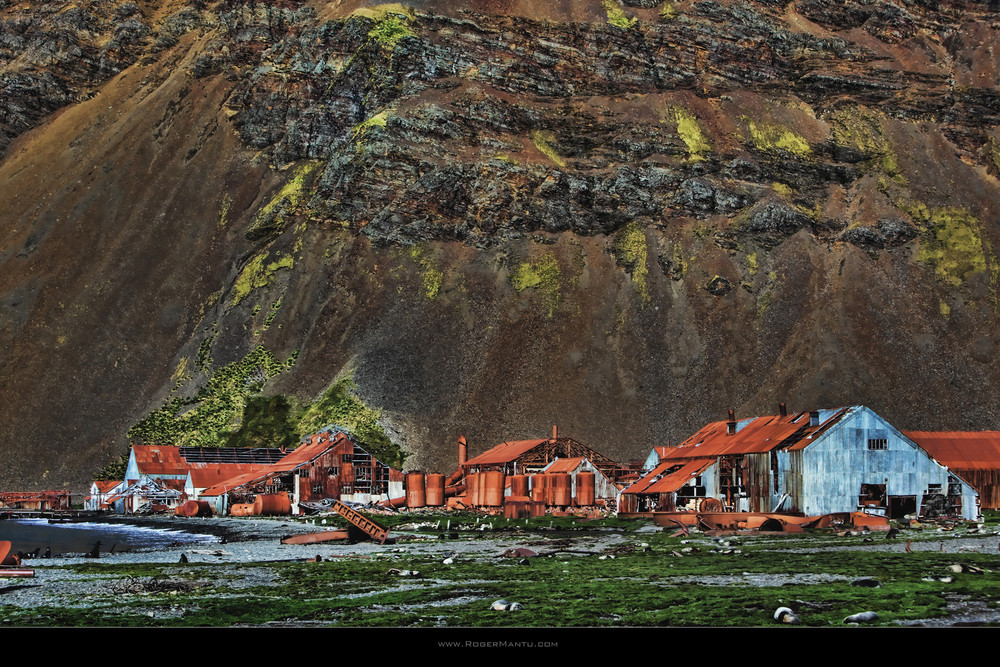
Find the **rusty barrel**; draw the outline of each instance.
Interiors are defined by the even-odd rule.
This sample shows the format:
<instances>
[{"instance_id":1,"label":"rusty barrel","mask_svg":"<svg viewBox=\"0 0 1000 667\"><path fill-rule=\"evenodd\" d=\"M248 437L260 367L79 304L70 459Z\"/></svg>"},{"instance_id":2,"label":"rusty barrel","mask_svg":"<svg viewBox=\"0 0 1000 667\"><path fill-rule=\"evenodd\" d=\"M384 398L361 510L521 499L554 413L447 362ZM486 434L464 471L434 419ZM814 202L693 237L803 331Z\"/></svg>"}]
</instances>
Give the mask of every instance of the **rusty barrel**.
<instances>
[{"instance_id":1,"label":"rusty barrel","mask_svg":"<svg viewBox=\"0 0 1000 667\"><path fill-rule=\"evenodd\" d=\"M176 508L175 509L175 515L189 517L210 517L213 513L211 506L207 501L189 500Z\"/></svg>"},{"instance_id":2,"label":"rusty barrel","mask_svg":"<svg viewBox=\"0 0 1000 667\"><path fill-rule=\"evenodd\" d=\"M289 498L286 493L281 493L277 494L257 494L254 504L255 515L261 516L276 515L287 515L291 514L291 506Z\"/></svg>"},{"instance_id":3,"label":"rusty barrel","mask_svg":"<svg viewBox=\"0 0 1000 667\"><path fill-rule=\"evenodd\" d=\"M568 506L572 504L572 482L570 473L555 473L550 475L552 479L550 483L552 488L552 500L551 504L557 506Z\"/></svg>"},{"instance_id":4,"label":"rusty barrel","mask_svg":"<svg viewBox=\"0 0 1000 667\"><path fill-rule=\"evenodd\" d=\"M511 496L529 496L529 484L527 475L511 475L510 480Z\"/></svg>"},{"instance_id":5,"label":"rusty barrel","mask_svg":"<svg viewBox=\"0 0 1000 667\"><path fill-rule=\"evenodd\" d=\"M506 475L500 471L487 471L483 474L484 478L480 484L482 499L482 505L490 507L499 507L503 504L506 481Z\"/></svg>"},{"instance_id":6,"label":"rusty barrel","mask_svg":"<svg viewBox=\"0 0 1000 667\"><path fill-rule=\"evenodd\" d=\"M421 508L425 506L425 477L423 473L417 472L413 472L406 475L406 492L407 506L411 508Z\"/></svg>"},{"instance_id":7,"label":"rusty barrel","mask_svg":"<svg viewBox=\"0 0 1000 667\"><path fill-rule=\"evenodd\" d=\"M445 491L445 476L440 473L431 473L426 476L425 483L425 500L427 506L438 507L444 505Z\"/></svg>"},{"instance_id":8,"label":"rusty barrel","mask_svg":"<svg viewBox=\"0 0 1000 667\"><path fill-rule=\"evenodd\" d=\"M255 505L252 503L235 503L230 506L230 516L255 516Z\"/></svg>"},{"instance_id":9,"label":"rusty barrel","mask_svg":"<svg viewBox=\"0 0 1000 667\"><path fill-rule=\"evenodd\" d=\"M592 472L580 472L577 476L577 486L576 497L578 506L584 507L594 505L596 497L596 475Z\"/></svg>"}]
</instances>

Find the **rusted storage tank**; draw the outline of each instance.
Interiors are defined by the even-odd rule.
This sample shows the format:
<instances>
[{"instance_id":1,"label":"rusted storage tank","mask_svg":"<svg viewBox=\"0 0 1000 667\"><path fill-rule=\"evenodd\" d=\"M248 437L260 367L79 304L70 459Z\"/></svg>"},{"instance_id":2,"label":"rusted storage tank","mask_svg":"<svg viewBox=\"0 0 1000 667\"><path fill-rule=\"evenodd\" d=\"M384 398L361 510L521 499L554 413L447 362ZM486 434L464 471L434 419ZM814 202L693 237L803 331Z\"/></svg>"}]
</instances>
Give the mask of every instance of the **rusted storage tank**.
<instances>
[{"instance_id":1,"label":"rusted storage tank","mask_svg":"<svg viewBox=\"0 0 1000 667\"><path fill-rule=\"evenodd\" d=\"M548 504L548 476L543 474L530 475L530 496L532 501Z\"/></svg>"},{"instance_id":2,"label":"rusted storage tank","mask_svg":"<svg viewBox=\"0 0 1000 667\"><path fill-rule=\"evenodd\" d=\"M213 512L210 504L205 501L189 500L175 509L175 515L187 517L208 517L212 516Z\"/></svg>"},{"instance_id":3,"label":"rusted storage tank","mask_svg":"<svg viewBox=\"0 0 1000 667\"><path fill-rule=\"evenodd\" d=\"M436 507L443 506L445 501L445 476L440 473L429 473L425 479L425 501L427 506Z\"/></svg>"},{"instance_id":4,"label":"rusted storage tank","mask_svg":"<svg viewBox=\"0 0 1000 667\"><path fill-rule=\"evenodd\" d=\"M504 497L504 491L506 483L506 475L501 471L486 471L482 476L480 483L480 487L482 496L482 505L490 507L498 507L502 506Z\"/></svg>"},{"instance_id":5,"label":"rusted storage tank","mask_svg":"<svg viewBox=\"0 0 1000 667\"><path fill-rule=\"evenodd\" d=\"M589 506L594 505L596 494L595 490L596 484L596 478L594 472L579 472L576 479L577 485L576 499L579 506Z\"/></svg>"},{"instance_id":6,"label":"rusted storage tank","mask_svg":"<svg viewBox=\"0 0 1000 667\"><path fill-rule=\"evenodd\" d=\"M467 501L473 506L477 506L481 505L480 486L480 473L472 473L466 476L466 483L467 485L466 494Z\"/></svg>"},{"instance_id":7,"label":"rusted storage tank","mask_svg":"<svg viewBox=\"0 0 1000 667\"><path fill-rule=\"evenodd\" d=\"M550 483L552 488L552 500L551 504L557 506L569 506L572 502L572 490L571 475L568 473L557 473L550 475L552 479Z\"/></svg>"},{"instance_id":8,"label":"rusted storage tank","mask_svg":"<svg viewBox=\"0 0 1000 667\"><path fill-rule=\"evenodd\" d=\"M425 477L423 473L417 472L412 472L407 474L405 479L406 485L406 492L407 506L410 508L421 508L425 506Z\"/></svg>"},{"instance_id":9,"label":"rusted storage tank","mask_svg":"<svg viewBox=\"0 0 1000 667\"><path fill-rule=\"evenodd\" d=\"M527 475L511 475L510 480L511 496L525 497L529 497L529 484Z\"/></svg>"},{"instance_id":10,"label":"rusted storage tank","mask_svg":"<svg viewBox=\"0 0 1000 667\"><path fill-rule=\"evenodd\" d=\"M286 493L281 493L277 494L257 494L254 504L255 515L261 516L278 515L287 515L291 514L291 505L289 497Z\"/></svg>"},{"instance_id":11,"label":"rusted storage tank","mask_svg":"<svg viewBox=\"0 0 1000 667\"><path fill-rule=\"evenodd\" d=\"M230 506L230 516L255 516L255 503L236 503Z\"/></svg>"}]
</instances>

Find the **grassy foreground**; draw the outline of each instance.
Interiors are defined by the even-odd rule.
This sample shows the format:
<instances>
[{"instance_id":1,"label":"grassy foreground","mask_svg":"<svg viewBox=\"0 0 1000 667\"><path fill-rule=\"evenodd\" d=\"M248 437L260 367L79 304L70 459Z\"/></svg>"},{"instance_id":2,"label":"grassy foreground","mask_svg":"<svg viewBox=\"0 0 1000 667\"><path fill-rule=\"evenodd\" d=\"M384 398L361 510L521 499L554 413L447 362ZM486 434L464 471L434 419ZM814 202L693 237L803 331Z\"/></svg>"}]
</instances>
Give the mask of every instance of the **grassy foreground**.
<instances>
[{"instance_id":1,"label":"grassy foreground","mask_svg":"<svg viewBox=\"0 0 1000 667\"><path fill-rule=\"evenodd\" d=\"M634 531L648 522L611 520L575 524L571 518L545 519L524 527L500 520L492 525L491 540L509 536L510 548L529 545L550 527L559 531L561 553L525 559L492 555L460 555L446 565L443 555L412 555L404 542L371 557L328 558L320 562L232 564L121 565L98 563L64 567L98 583L90 593L27 609L0 602L0 626L13 627L329 626L334 627L510 627L775 626L774 610L785 605L796 611L803 626L843 626L846 615L873 610L884 627L901 621L947 617L951 603L975 601L996 608L1000 599L997 553L962 552L947 543L954 538L931 530L906 531L891 541L882 534L847 537L830 534L713 538L702 535L675 537L668 532ZM430 539L459 544L481 535L449 516L422 521L415 529ZM600 554L573 553L572 536L598 532L622 531L626 540ZM941 542L941 550L905 551L906 540ZM518 611L492 611L491 604L499 598L522 605ZM885 543L882 551L860 550L876 541ZM558 548L551 546L528 546L540 553Z\"/></svg>"}]
</instances>

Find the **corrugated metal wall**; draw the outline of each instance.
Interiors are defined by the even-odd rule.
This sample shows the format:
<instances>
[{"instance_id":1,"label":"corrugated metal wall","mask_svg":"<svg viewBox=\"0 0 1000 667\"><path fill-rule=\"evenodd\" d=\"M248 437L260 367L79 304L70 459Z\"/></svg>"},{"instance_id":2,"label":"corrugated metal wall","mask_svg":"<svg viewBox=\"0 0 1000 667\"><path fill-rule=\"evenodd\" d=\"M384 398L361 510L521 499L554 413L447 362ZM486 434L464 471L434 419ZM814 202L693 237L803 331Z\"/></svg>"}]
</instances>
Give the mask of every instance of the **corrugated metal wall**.
<instances>
[{"instance_id":1,"label":"corrugated metal wall","mask_svg":"<svg viewBox=\"0 0 1000 667\"><path fill-rule=\"evenodd\" d=\"M856 409L805 449L799 452L784 453L782 465L790 485L801 484L800 488L789 492L799 510L809 515L856 510L861 484L885 485L887 496L915 496L918 509L929 484L939 484L948 489L949 471L931 458L870 409L861 407ZM975 505L975 490L963 483L962 501L963 516L972 520L979 514ZM869 440L878 441L878 448L870 448Z\"/></svg>"}]
</instances>

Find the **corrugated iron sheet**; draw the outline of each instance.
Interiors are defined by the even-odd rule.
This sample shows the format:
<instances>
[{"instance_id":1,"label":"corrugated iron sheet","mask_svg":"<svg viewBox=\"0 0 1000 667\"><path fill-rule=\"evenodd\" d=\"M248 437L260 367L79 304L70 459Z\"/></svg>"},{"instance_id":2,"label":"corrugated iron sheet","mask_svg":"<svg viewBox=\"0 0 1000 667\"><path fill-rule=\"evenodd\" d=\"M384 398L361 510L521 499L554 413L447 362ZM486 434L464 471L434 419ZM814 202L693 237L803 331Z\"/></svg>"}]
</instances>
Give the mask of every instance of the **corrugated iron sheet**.
<instances>
[{"instance_id":1,"label":"corrugated iron sheet","mask_svg":"<svg viewBox=\"0 0 1000 667\"><path fill-rule=\"evenodd\" d=\"M664 461L647 475L623 491L626 494L645 494L674 492L682 487L693 477L697 475L714 462L715 458L702 458L680 462L673 460ZM678 465L682 466L671 472L666 472Z\"/></svg>"}]
</instances>

